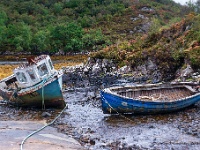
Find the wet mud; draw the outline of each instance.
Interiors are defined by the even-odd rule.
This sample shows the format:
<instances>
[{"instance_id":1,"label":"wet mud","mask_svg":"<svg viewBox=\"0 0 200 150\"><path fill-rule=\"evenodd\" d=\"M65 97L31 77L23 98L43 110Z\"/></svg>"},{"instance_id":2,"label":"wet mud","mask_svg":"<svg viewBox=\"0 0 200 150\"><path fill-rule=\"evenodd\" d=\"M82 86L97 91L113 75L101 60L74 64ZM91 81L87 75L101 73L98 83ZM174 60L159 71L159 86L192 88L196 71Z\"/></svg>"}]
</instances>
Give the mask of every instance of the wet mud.
<instances>
[{"instance_id":1,"label":"wet mud","mask_svg":"<svg viewBox=\"0 0 200 150\"><path fill-rule=\"evenodd\" d=\"M86 149L93 150L137 150L150 149L157 150L163 149L190 150L197 150L200 146L200 102L190 107L180 111L167 114L141 115L113 115L103 114L101 107L101 103L98 91L101 90L94 87L89 87L87 88L78 88L64 91L64 96L67 103L68 107L57 121L53 125L58 131L66 134L78 140ZM10 106L1 100L0 103L0 120L47 120L48 123L55 118L61 111L57 109L48 109L44 110L38 109L18 108Z\"/></svg>"},{"instance_id":2,"label":"wet mud","mask_svg":"<svg viewBox=\"0 0 200 150\"><path fill-rule=\"evenodd\" d=\"M54 119L56 115L58 115L61 110L55 109L50 108L50 109L43 110L39 108L24 108L12 106L7 104L5 101L1 100L0 101L0 120L3 121L32 121L30 120L34 121L47 120L45 121L49 122Z\"/></svg>"},{"instance_id":3,"label":"wet mud","mask_svg":"<svg viewBox=\"0 0 200 150\"><path fill-rule=\"evenodd\" d=\"M111 115L103 114L101 109L101 105L100 98L98 94L95 96L94 88L90 88L87 90L83 90L65 91L64 95L65 99L68 104L68 108L65 112L66 114L54 125L59 131L72 136L88 149L96 150L99 149L111 150L142 149L178 149L182 150L187 149L199 149L200 145L200 102L186 109L176 112L165 114L143 115Z\"/></svg>"}]
</instances>

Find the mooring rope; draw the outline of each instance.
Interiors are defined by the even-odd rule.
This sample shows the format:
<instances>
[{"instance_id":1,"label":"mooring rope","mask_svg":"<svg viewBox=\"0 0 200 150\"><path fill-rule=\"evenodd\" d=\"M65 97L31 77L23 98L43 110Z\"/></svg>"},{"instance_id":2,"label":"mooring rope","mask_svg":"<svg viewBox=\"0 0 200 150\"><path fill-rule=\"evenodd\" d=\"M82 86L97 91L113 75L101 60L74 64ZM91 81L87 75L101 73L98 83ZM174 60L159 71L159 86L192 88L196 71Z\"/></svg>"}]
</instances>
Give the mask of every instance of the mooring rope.
<instances>
[{"instance_id":1,"label":"mooring rope","mask_svg":"<svg viewBox=\"0 0 200 150\"><path fill-rule=\"evenodd\" d=\"M42 82L42 109L45 110L44 96L44 85L47 81L47 80L51 78L55 73L51 75L47 78L44 78Z\"/></svg>"},{"instance_id":2,"label":"mooring rope","mask_svg":"<svg viewBox=\"0 0 200 150\"><path fill-rule=\"evenodd\" d=\"M42 83L42 109L45 110L44 95L44 85L47 80L45 78Z\"/></svg>"},{"instance_id":3,"label":"mooring rope","mask_svg":"<svg viewBox=\"0 0 200 150\"><path fill-rule=\"evenodd\" d=\"M24 139L21 143L21 150L23 150L23 146L26 140L35 134L39 132L48 126L52 125L61 115L67 107L67 103L66 105L58 116L54 118L54 120L49 123L46 125L45 125L37 130L33 132L30 134L25 138Z\"/></svg>"},{"instance_id":4,"label":"mooring rope","mask_svg":"<svg viewBox=\"0 0 200 150\"><path fill-rule=\"evenodd\" d=\"M109 107L113 110L119 115L128 120L134 123L134 121L128 118L124 115L123 115L113 108L104 97L101 93L102 98L105 102L106 103L107 103Z\"/></svg>"},{"instance_id":5,"label":"mooring rope","mask_svg":"<svg viewBox=\"0 0 200 150\"><path fill-rule=\"evenodd\" d=\"M28 135L22 142L21 145L21 150L23 150L23 145L28 138L42 130L48 126L52 125L60 116L64 111L67 107L67 103L66 105L58 116L52 121L48 124L42 127ZM50 76L46 79L47 78L43 79L42 84L42 109L45 109L44 96L44 84L46 83L47 79L51 78L52 76L53 75Z\"/></svg>"}]
</instances>

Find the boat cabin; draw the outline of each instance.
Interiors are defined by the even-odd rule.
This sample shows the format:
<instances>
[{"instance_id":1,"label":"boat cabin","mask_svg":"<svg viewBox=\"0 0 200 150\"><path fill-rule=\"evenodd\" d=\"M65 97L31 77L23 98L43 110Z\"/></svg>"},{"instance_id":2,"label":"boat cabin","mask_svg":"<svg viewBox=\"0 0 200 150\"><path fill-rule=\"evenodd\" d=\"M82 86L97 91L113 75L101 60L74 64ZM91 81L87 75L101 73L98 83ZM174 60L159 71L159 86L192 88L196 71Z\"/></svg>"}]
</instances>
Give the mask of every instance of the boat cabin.
<instances>
[{"instance_id":1,"label":"boat cabin","mask_svg":"<svg viewBox=\"0 0 200 150\"><path fill-rule=\"evenodd\" d=\"M54 68L51 60L49 56L47 55L43 55L33 58L30 59L27 64L24 64L18 67L13 71L17 81L18 81L18 86L21 87L26 87L34 85L38 83L46 78L47 78L52 75L51 74L55 73L55 69Z\"/></svg>"}]
</instances>

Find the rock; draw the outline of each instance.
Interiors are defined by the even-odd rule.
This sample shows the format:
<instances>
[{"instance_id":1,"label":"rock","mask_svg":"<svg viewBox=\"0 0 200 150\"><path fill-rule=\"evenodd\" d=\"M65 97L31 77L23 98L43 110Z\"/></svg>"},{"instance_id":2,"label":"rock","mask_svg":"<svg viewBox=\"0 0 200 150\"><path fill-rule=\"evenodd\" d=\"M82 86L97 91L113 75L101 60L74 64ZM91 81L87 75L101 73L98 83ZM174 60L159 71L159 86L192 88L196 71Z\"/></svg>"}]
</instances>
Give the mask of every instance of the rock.
<instances>
[{"instance_id":1,"label":"rock","mask_svg":"<svg viewBox=\"0 0 200 150\"><path fill-rule=\"evenodd\" d=\"M90 143L91 145L95 145L95 140L91 139L90 138Z\"/></svg>"},{"instance_id":2,"label":"rock","mask_svg":"<svg viewBox=\"0 0 200 150\"><path fill-rule=\"evenodd\" d=\"M49 117L51 116L51 114L47 112L43 112L42 115L42 117L46 117L44 118Z\"/></svg>"},{"instance_id":3,"label":"rock","mask_svg":"<svg viewBox=\"0 0 200 150\"><path fill-rule=\"evenodd\" d=\"M152 70L150 71L154 70L157 70L157 65L150 59L149 58L146 64L147 64L147 70Z\"/></svg>"},{"instance_id":4,"label":"rock","mask_svg":"<svg viewBox=\"0 0 200 150\"><path fill-rule=\"evenodd\" d=\"M89 136L82 136L80 139L81 141L85 143L89 143Z\"/></svg>"},{"instance_id":5,"label":"rock","mask_svg":"<svg viewBox=\"0 0 200 150\"><path fill-rule=\"evenodd\" d=\"M193 73L193 69L192 68L188 63L187 66L184 70L181 71L181 77L186 77L192 74L190 73Z\"/></svg>"},{"instance_id":6,"label":"rock","mask_svg":"<svg viewBox=\"0 0 200 150\"><path fill-rule=\"evenodd\" d=\"M156 127L152 125L151 126L150 124L149 129L154 129Z\"/></svg>"},{"instance_id":7,"label":"rock","mask_svg":"<svg viewBox=\"0 0 200 150\"><path fill-rule=\"evenodd\" d=\"M126 65L124 66L119 69L118 70L119 73L123 74L127 74L131 72L132 72L129 66Z\"/></svg>"},{"instance_id":8,"label":"rock","mask_svg":"<svg viewBox=\"0 0 200 150\"><path fill-rule=\"evenodd\" d=\"M113 84L118 84L118 81L126 80L126 82L131 83L157 83L163 81L169 81L173 79L174 77L170 71L168 75L162 75L161 71L159 70L157 65L153 60L149 58L140 65L136 66L133 68L129 67L131 66L126 65L120 68L117 67L112 60L104 59L100 59L88 58L88 60L86 64L82 64L78 66L68 67L63 68L64 73L63 78L63 85L67 87L66 89L70 88L68 87L75 88L83 88L89 86L87 85L92 85L98 87L109 86ZM180 81L186 80L185 78L189 77L193 80L198 81L200 81L200 77L199 73L193 74L192 75L193 71L189 63L185 69L180 69L177 73L176 78L177 76ZM128 77L123 75L127 75L125 74L129 75Z\"/></svg>"},{"instance_id":9,"label":"rock","mask_svg":"<svg viewBox=\"0 0 200 150\"><path fill-rule=\"evenodd\" d=\"M138 17L144 19L146 17L143 15L139 14Z\"/></svg>"},{"instance_id":10,"label":"rock","mask_svg":"<svg viewBox=\"0 0 200 150\"><path fill-rule=\"evenodd\" d=\"M154 12L155 10L149 7L142 7L140 10L144 12Z\"/></svg>"}]
</instances>

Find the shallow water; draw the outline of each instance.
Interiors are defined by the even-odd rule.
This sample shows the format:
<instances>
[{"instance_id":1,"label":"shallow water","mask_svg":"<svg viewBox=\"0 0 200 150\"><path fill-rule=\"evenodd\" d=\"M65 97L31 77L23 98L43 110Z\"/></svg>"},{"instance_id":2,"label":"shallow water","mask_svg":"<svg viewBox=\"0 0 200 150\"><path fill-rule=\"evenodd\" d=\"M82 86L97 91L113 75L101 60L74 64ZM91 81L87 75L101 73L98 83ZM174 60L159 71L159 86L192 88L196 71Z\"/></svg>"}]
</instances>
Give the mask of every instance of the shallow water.
<instances>
[{"instance_id":1,"label":"shallow water","mask_svg":"<svg viewBox=\"0 0 200 150\"><path fill-rule=\"evenodd\" d=\"M21 64L27 62L25 61L0 61L0 65L16 65Z\"/></svg>"}]
</instances>

